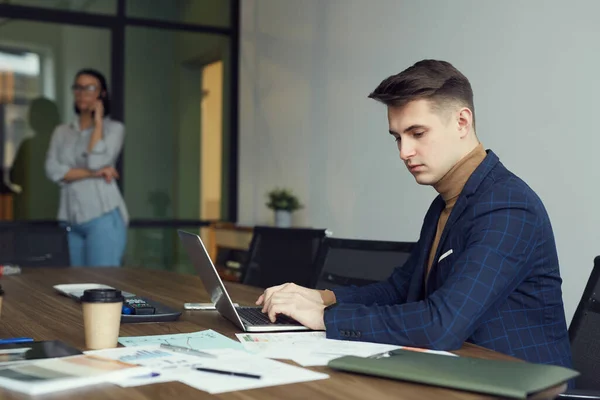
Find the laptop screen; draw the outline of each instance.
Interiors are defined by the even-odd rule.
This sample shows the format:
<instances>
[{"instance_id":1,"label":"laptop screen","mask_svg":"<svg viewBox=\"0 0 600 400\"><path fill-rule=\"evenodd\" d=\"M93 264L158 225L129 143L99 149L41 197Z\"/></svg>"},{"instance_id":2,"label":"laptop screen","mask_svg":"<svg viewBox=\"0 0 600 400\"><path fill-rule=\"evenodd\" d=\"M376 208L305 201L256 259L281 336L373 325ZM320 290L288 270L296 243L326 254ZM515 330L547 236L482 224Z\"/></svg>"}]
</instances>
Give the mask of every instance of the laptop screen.
<instances>
[{"instance_id":1,"label":"laptop screen","mask_svg":"<svg viewBox=\"0 0 600 400\"><path fill-rule=\"evenodd\" d=\"M178 234L186 251L198 273L205 288L209 295L211 300L215 305L216 310L223 316L231 321L241 329L245 330L244 326L222 281L207 251L199 236L182 230L178 230Z\"/></svg>"}]
</instances>

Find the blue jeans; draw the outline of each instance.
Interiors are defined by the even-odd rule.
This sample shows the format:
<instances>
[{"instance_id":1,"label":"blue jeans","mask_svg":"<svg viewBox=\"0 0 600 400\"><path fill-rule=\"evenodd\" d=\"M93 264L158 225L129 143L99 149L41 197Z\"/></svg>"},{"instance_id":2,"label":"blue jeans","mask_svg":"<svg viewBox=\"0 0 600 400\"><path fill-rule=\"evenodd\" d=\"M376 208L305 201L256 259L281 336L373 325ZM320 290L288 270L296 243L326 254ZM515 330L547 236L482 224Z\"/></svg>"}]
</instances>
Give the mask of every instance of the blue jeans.
<instances>
[{"instance_id":1,"label":"blue jeans","mask_svg":"<svg viewBox=\"0 0 600 400\"><path fill-rule=\"evenodd\" d=\"M127 229L120 212L117 208L111 211L91 220L81 224L71 224L68 234L68 241L70 256L71 266L120 266L126 245L127 237Z\"/></svg>"}]
</instances>

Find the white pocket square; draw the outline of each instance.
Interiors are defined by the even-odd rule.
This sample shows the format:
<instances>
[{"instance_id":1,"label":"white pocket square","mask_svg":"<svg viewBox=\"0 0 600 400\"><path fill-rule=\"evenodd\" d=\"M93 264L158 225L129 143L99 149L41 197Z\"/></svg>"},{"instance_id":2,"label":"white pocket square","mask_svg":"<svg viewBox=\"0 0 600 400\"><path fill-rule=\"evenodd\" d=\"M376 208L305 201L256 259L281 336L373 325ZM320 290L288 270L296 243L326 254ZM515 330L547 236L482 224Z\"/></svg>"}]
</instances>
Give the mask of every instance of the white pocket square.
<instances>
[{"instance_id":1,"label":"white pocket square","mask_svg":"<svg viewBox=\"0 0 600 400\"><path fill-rule=\"evenodd\" d=\"M438 260L438 263L442 261L445 258L453 253L453 249L451 249L447 251L443 254L442 254Z\"/></svg>"}]
</instances>

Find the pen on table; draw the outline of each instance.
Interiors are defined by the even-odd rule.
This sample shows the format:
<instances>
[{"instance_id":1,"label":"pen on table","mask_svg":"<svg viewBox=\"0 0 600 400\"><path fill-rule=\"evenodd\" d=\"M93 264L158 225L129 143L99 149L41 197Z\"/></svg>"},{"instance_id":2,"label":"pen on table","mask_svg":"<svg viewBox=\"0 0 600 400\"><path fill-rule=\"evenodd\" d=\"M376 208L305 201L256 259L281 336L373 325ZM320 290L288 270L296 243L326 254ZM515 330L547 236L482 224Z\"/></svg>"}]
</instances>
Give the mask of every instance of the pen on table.
<instances>
[{"instance_id":1,"label":"pen on table","mask_svg":"<svg viewBox=\"0 0 600 400\"><path fill-rule=\"evenodd\" d=\"M241 377L258 379L262 379L260 375L256 375L245 373L229 371L220 370L209 368L199 367L195 367L196 370L204 372L207 372L220 374Z\"/></svg>"},{"instance_id":2,"label":"pen on table","mask_svg":"<svg viewBox=\"0 0 600 400\"><path fill-rule=\"evenodd\" d=\"M33 342L34 340L33 338L21 337L17 338L12 338L0 339L0 344L7 344L18 343Z\"/></svg>"},{"instance_id":3,"label":"pen on table","mask_svg":"<svg viewBox=\"0 0 600 400\"><path fill-rule=\"evenodd\" d=\"M152 378L160 376L160 373L154 372L151 373L147 375L137 376L134 378L139 379L143 379Z\"/></svg>"},{"instance_id":4,"label":"pen on table","mask_svg":"<svg viewBox=\"0 0 600 400\"><path fill-rule=\"evenodd\" d=\"M401 355L408 350L398 349L393 349L395 350L391 350L380 353L374 354L370 356L366 357L369 358L376 358L374 359L384 358Z\"/></svg>"},{"instance_id":5,"label":"pen on table","mask_svg":"<svg viewBox=\"0 0 600 400\"><path fill-rule=\"evenodd\" d=\"M372 358L377 359L390 357L390 351L384 351L386 352L376 353L378 354L373 354L367 357L368 358Z\"/></svg>"},{"instance_id":6,"label":"pen on table","mask_svg":"<svg viewBox=\"0 0 600 400\"><path fill-rule=\"evenodd\" d=\"M179 346L165 344L161 344L160 347L163 348L170 350L174 352L182 353L192 355L203 357L212 358L217 358L215 355L197 350Z\"/></svg>"}]
</instances>

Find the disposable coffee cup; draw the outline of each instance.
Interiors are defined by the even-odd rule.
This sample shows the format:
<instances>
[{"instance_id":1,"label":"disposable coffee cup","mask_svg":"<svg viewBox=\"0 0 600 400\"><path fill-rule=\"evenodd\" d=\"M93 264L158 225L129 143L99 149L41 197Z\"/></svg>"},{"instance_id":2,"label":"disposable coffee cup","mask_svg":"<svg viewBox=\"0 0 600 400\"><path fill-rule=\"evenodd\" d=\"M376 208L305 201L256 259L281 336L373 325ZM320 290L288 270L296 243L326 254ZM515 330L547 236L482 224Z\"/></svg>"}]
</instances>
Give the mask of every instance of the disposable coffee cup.
<instances>
[{"instance_id":1,"label":"disposable coffee cup","mask_svg":"<svg viewBox=\"0 0 600 400\"><path fill-rule=\"evenodd\" d=\"M1 316L2 306L2 305L4 294L5 293L0 284L0 314Z\"/></svg>"},{"instance_id":2,"label":"disposable coffee cup","mask_svg":"<svg viewBox=\"0 0 600 400\"><path fill-rule=\"evenodd\" d=\"M113 289L90 289L85 291L81 298L83 313L85 336L85 344L88 349L98 349L113 348L117 346L118 341L123 300L121 291Z\"/></svg>"}]
</instances>

